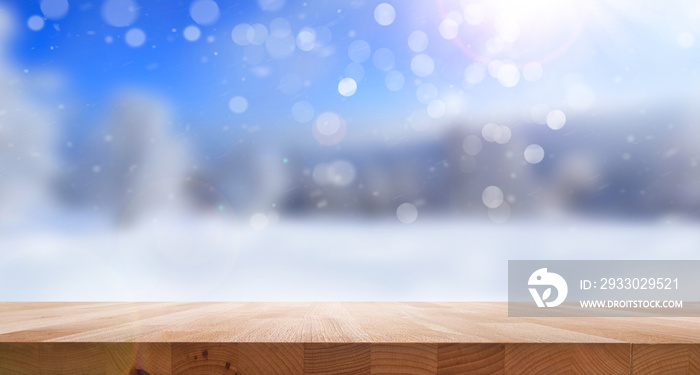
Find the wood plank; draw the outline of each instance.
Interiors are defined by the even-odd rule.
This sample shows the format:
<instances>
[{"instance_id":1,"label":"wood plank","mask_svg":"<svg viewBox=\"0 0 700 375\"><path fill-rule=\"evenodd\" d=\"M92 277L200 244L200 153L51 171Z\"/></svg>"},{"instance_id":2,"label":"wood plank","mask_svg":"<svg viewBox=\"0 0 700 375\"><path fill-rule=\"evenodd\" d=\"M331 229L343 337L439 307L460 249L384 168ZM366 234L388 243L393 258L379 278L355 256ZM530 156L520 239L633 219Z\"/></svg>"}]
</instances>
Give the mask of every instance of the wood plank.
<instances>
[{"instance_id":1,"label":"wood plank","mask_svg":"<svg viewBox=\"0 0 700 375\"><path fill-rule=\"evenodd\" d=\"M323 343L321 344L304 344L304 374L315 375L326 374L349 375L370 375L370 344L335 344Z\"/></svg>"},{"instance_id":2,"label":"wood plank","mask_svg":"<svg viewBox=\"0 0 700 375\"><path fill-rule=\"evenodd\" d=\"M291 342L406 343L523 343L546 342L579 343L631 343L666 344L697 343L700 336L700 318L508 318L506 303L387 303L371 302L315 303L240 303L101 303L78 304L74 310L66 303L41 303L39 308L29 303L0 303L0 342L122 342L129 341L152 342ZM26 320L22 321L23 308L26 308Z\"/></svg>"},{"instance_id":3,"label":"wood plank","mask_svg":"<svg viewBox=\"0 0 700 375\"><path fill-rule=\"evenodd\" d=\"M106 343L100 346L105 351L106 359L106 374L138 374L161 375L167 375L171 374L171 345L168 343Z\"/></svg>"},{"instance_id":4,"label":"wood plank","mask_svg":"<svg viewBox=\"0 0 700 375\"><path fill-rule=\"evenodd\" d=\"M438 369L437 373L440 375L475 374L479 375L496 374L504 374L505 362L505 346L502 344L440 344L438 347Z\"/></svg>"},{"instance_id":5,"label":"wood plank","mask_svg":"<svg viewBox=\"0 0 700 375\"><path fill-rule=\"evenodd\" d=\"M65 374L80 375L92 375L107 374L108 362L104 347L90 343L45 343L39 346L39 365L40 373L44 375L61 375Z\"/></svg>"},{"instance_id":6,"label":"wood plank","mask_svg":"<svg viewBox=\"0 0 700 375\"><path fill-rule=\"evenodd\" d=\"M558 345L544 344L507 344L505 352L505 371L509 374L580 374L621 375L630 373L630 344L562 344Z\"/></svg>"},{"instance_id":7,"label":"wood plank","mask_svg":"<svg viewBox=\"0 0 700 375\"><path fill-rule=\"evenodd\" d=\"M375 344L371 346L371 375L389 375L393 374L416 375L428 375L437 373L437 344Z\"/></svg>"},{"instance_id":8,"label":"wood plank","mask_svg":"<svg viewBox=\"0 0 700 375\"><path fill-rule=\"evenodd\" d=\"M172 375L200 374L227 375L231 375L236 373L238 368L238 344L232 343L173 343L171 355L172 361Z\"/></svg>"},{"instance_id":9,"label":"wood plank","mask_svg":"<svg viewBox=\"0 0 700 375\"><path fill-rule=\"evenodd\" d=\"M664 375L667 374L700 374L700 344L692 345L683 345L673 344L661 345L639 344L632 344L632 354L633 374L637 375L658 374Z\"/></svg>"},{"instance_id":10,"label":"wood plank","mask_svg":"<svg viewBox=\"0 0 700 375\"><path fill-rule=\"evenodd\" d=\"M304 349L303 344L293 343L282 344L280 343L242 343L238 345L239 351L239 362L238 369L240 375L302 375L304 372Z\"/></svg>"},{"instance_id":11,"label":"wood plank","mask_svg":"<svg viewBox=\"0 0 700 375\"><path fill-rule=\"evenodd\" d=\"M346 302L316 303L310 302L276 303L250 302L160 303L0 303L0 374L198 374L413 374L523 374L536 373L559 374L700 374L700 318L509 318L505 303L457 302Z\"/></svg>"},{"instance_id":12,"label":"wood plank","mask_svg":"<svg viewBox=\"0 0 700 375\"><path fill-rule=\"evenodd\" d=\"M29 343L6 343L0 343L0 374L32 375L39 373L39 344Z\"/></svg>"}]
</instances>

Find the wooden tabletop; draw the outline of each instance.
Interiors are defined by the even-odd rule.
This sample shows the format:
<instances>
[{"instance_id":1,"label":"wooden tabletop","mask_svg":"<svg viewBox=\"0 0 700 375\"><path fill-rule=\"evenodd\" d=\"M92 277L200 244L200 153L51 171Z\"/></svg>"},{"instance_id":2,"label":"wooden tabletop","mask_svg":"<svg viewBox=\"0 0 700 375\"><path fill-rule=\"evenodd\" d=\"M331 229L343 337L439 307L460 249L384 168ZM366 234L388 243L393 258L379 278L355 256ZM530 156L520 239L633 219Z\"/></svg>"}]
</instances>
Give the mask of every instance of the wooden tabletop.
<instances>
[{"instance_id":1,"label":"wooden tabletop","mask_svg":"<svg viewBox=\"0 0 700 375\"><path fill-rule=\"evenodd\" d=\"M700 318L509 318L506 303L482 302L301 302L267 303L263 302L189 303L165 302L27 303L0 303L0 373L139 373L148 362L151 369L140 373L187 374L213 365L206 373L254 374L357 373L469 373L465 369L482 369L472 373L522 373L520 369L559 369L567 373L586 373L597 363L606 363L610 371L597 369L598 373L657 373L659 363L678 373L700 373ZM347 363L334 371L332 363ZM92 370L81 372L81 366L88 366ZM94 358L95 363L77 358ZM403 367L412 363L412 370Z\"/></svg>"}]
</instances>

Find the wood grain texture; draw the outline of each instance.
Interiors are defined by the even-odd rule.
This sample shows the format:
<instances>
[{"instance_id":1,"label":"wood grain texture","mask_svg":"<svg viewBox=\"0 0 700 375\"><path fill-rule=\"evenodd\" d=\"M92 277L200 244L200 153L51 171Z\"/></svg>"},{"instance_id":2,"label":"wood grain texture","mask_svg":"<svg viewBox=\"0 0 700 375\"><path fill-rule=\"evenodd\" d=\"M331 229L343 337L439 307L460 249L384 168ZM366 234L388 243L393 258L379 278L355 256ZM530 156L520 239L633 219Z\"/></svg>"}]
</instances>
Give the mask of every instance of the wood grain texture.
<instances>
[{"instance_id":1,"label":"wood grain texture","mask_svg":"<svg viewBox=\"0 0 700 375\"><path fill-rule=\"evenodd\" d=\"M697 344L700 337L700 318L509 318L506 303L458 302L338 302L316 303L307 302L279 303L247 302L213 303L134 303L120 302L116 303L0 303L0 342L224 342L371 343L534 343L538 342L561 343L602 343Z\"/></svg>"},{"instance_id":2,"label":"wood grain texture","mask_svg":"<svg viewBox=\"0 0 700 375\"><path fill-rule=\"evenodd\" d=\"M474 374L481 375L500 374L504 374L505 362L505 345L501 344L440 344L438 347L438 375Z\"/></svg>"},{"instance_id":3,"label":"wood grain texture","mask_svg":"<svg viewBox=\"0 0 700 375\"><path fill-rule=\"evenodd\" d=\"M0 374L30 375L39 373L39 345L32 343L0 343Z\"/></svg>"},{"instance_id":4,"label":"wood grain texture","mask_svg":"<svg viewBox=\"0 0 700 375\"><path fill-rule=\"evenodd\" d=\"M562 344L558 345L540 344L510 344L506 346L505 359L505 370L507 374L580 374L621 375L630 373L630 344Z\"/></svg>"},{"instance_id":5,"label":"wood grain texture","mask_svg":"<svg viewBox=\"0 0 700 375\"><path fill-rule=\"evenodd\" d=\"M633 374L637 375L660 374L700 374L700 344L696 345L672 345L674 344L659 345L636 344L632 346L632 356Z\"/></svg>"},{"instance_id":6,"label":"wood grain texture","mask_svg":"<svg viewBox=\"0 0 700 375\"><path fill-rule=\"evenodd\" d=\"M330 374L347 375L366 375L370 374L370 344L304 344L304 373L312 375Z\"/></svg>"},{"instance_id":7,"label":"wood grain texture","mask_svg":"<svg viewBox=\"0 0 700 375\"><path fill-rule=\"evenodd\" d=\"M394 374L415 375L437 374L437 344L374 344L371 348L371 375L390 375Z\"/></svg>"},{"instance_id":8,"label":"wood grain texture","mask_svg":"<svg viewBox=\"0 0 700 375\"><path fill-rule=\"evenodd\" d=\"M239 345L239 362L238 367L240 375L300 375L304 374L304 349L303 344L293 343L284 344L276 343L245 343Z\"/></svg>"},{"instance_id":9,"label":"wood grain texture","mask_svg":"<svg viewBox=\"0 0 700 375\"><path fill-rule=\"evenodd\" d=\"M100 346L104 350L106 357L106 372L109 374L133 374L166 375L171 374L171 345L167 343L106 343Z\"/></svg>"},{"instance_id":10,"label":"wood grain texture","mask_svg":"<svg viewBox=\"0 0 700 375\"><path fill-rule=\"evenodd\" d=\"M508 318L506 303L375 302L283 303L243 302L221 303L140 303L114 302L110 303L0 303L0 374L127 374L131 375L188 374L252 375L341 374L573 374L700 374L700 318Z\"/></svg>"},{"instance_id":11,"label":"wood grain texture","mask_svg":"<svg viewBox=\"0 0 700 375\"><path fill-rule=\"evenodd\" d=\"M238 366L238 345L234 343L175 343L171 345L172 371L173 375L203 374L222 375L231 375L236 374Z\"/></svg>"}]
</instances>

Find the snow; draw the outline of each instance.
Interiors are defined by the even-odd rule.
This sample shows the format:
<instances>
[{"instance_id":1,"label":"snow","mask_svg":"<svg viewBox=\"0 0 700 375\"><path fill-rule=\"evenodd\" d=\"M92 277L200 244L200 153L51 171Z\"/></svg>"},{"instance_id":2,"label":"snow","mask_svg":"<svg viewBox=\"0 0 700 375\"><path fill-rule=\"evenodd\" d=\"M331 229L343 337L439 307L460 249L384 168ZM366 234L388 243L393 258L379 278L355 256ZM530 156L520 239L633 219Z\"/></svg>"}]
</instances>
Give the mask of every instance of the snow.
<instances>
[{"instance_id":1,"label":"snow","mask_svg":"<svg viewBox=\"0 0 700 375\"><path fill-rule=\"evenodd\" d=\"M205 217L197 220L177 220L171 216L147 221L134 227L120 230L88 228L78 231L62 231L37 228L3 234L0 263L0 299L5 300L32 301L161 300L265 300L288 301L329 300L426 300L505 300L507 296L507 260L512 259L698 259L697 249L700 245L697 223L665 224L657 222L632 222L561 220L554 222L512 220L505 226L470 220L435 220L425 216L411 225L365 221L285 221L262 228L262 216L255 219L256 230L245 223Z\"/></svg>"}]
</instances>

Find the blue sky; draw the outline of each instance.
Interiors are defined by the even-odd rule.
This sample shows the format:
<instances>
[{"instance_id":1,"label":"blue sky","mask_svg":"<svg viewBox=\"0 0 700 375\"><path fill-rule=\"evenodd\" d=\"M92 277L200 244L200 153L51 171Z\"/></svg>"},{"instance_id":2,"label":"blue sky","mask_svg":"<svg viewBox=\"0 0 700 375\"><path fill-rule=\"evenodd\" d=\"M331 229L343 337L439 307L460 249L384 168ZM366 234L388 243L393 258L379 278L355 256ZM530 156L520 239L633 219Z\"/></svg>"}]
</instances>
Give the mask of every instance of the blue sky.
<instances>
[{"instance_id":1,"label":"blue sky","mask_svg":"<svg viewBox=\"0 0 700 375\"><path fill-rule=\"evenodd\" d=\"M493 112L545 103L552 107L566 107L563 97L571 80L580 80L595 96L595 105L613 100L653 100L690 91L697 83L694 60L698 55L694 39L694 17L684 2L651 3L604 0L593 2L583 11L580 4L539 0L525 7L509 0L484 3L464 1L393 2L396 16L392 24L381 26L372 15L380 2L362 1L322 2L279 1L279 10L263 10L264 4L254 1L218 2L219 15L214 23L198 24L191 16L192 1L135 1L137 17L123 28L110 25L104 14L105 1L70 1L67 15L46 18L44 27L35 32L23 24L12 49L12 58L31 71L47 68L63 73L68 83L67 96L97 108L122 87L142 87L164 96L176 109L183 122L195 126L272 122L281 126L295 126L289 109L298 101L308 101L318 113L331 110L360 123L380 124L387 117L403 118L427 106L416 99L416 87L429 82L439 90L437 99L446 103L452 95L454 106L466 109L469 115L486 116ZM307 52L297 46L290 55L278 59L266 50L267 41L257 46L239 46L231 39L232 30L239 24L262 24L269 35L272 21L280 18L290 23L292 39L306 28L315 32L322 26L332 37ZM387 71L376 68L372 57L360 63L365 77L357 79L357 92L348 98L338 94L337 83L351 73L348 48L354 41L367 41L373 55L380 47L390 50L396 59ZM488 74L478 84L464 84L464 69L475 62L486 65L495 60L511 62L520 69L520 79L514 87L505 87ZM430 75L421 78L411 72L411 59L422 52L432 58L436 67ZM36 15L45 18L39 1L26 1L13 5L21 21ZM406 41L414 30L424 31L429 41L427 48L419 53L411 50ZM508 40L509 21L516 25L516 36L510 45L487 53L489 42L504 36ZM384 84L388 70L400 71L406 79L402 90L390 91ZM283 77L291 75L305 84L302 88L286 95L279 90ZM244 114L231 113L226 103L234 96L246 97L249 106ZM531 82L524 79L524 66L533 61L541 64L542 76ZM134 28L144 31L146 40L136 48L125 43L127 33ZM453 18L458 27L457 37L448 40L440 33L442 23ZM484 19L477 23L467 21L468 5L473 3L481 7ZM196 26L202 35L195 41L186 40L182 31L189 26ZM581 112L592 108L561 108ZM49 6L63 0L44 0Z\"/></svg>"}]
</instances>

